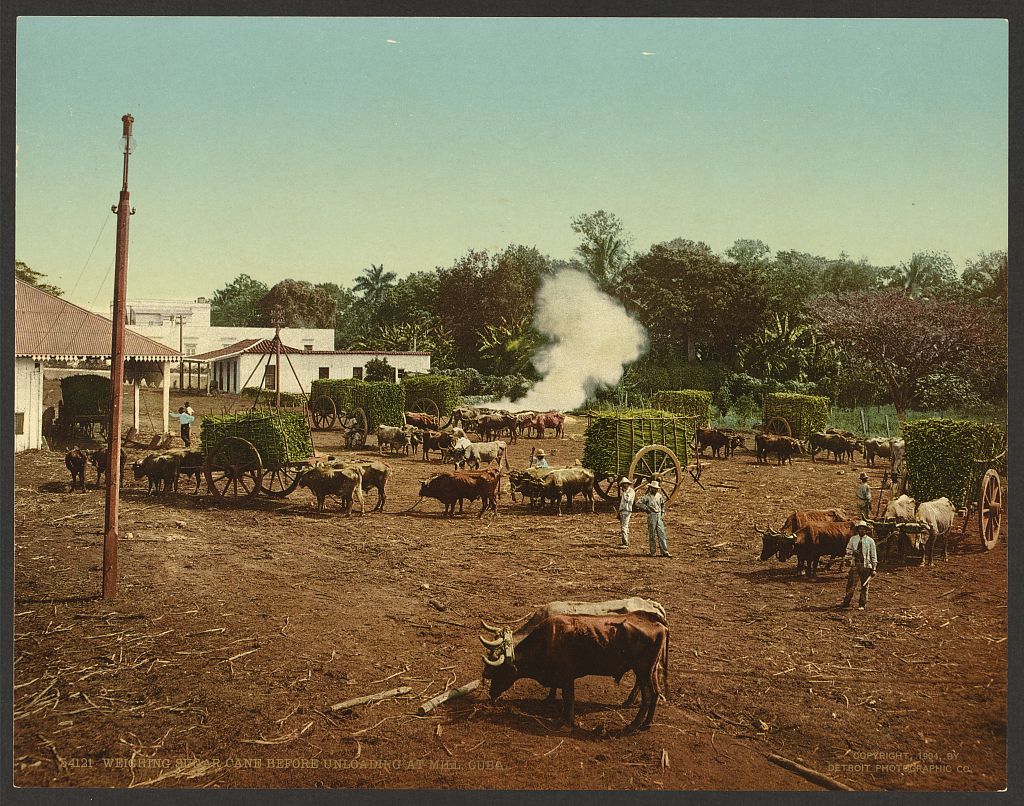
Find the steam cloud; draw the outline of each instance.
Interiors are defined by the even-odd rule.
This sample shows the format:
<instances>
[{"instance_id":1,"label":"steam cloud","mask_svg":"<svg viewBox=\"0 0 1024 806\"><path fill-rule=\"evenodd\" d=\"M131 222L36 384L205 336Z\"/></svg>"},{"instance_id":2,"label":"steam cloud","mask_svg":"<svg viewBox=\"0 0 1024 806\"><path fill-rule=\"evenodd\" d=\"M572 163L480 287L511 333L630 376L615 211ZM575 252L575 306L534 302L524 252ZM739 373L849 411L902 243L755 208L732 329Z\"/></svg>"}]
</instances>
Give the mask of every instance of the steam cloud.
<instances>
[{"instance_id":1,"label":"steam cloud","mask_svg":"<svg viewBox=\"0 0 1024 806\"><path fill-rule=\"evenodd\" d=\"M536 296L534 326L552 342L534 356L533 363L542 377L525 397L515 402L501 401L497 405L505 408L566 411L582 405L594 390L619 383L624 367L645 353L648 347L648 335L643 326L629 315L618 301L601 291L590 276L579 271L564 269L542 281Z\"/></svg>"}]
</instances>

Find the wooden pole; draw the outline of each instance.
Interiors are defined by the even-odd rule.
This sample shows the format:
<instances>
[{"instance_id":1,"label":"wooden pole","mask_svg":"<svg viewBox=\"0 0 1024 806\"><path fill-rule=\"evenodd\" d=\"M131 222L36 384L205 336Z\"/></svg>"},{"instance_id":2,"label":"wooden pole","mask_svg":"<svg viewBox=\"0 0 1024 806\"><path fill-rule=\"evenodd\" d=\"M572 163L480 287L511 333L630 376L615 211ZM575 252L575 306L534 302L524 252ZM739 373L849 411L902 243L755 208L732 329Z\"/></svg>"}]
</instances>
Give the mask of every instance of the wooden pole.
<instances>
[{"instance_id":1,"label":"wooden pole","mask_svg":"<svg viewBox=\"0 0 1024 806\"><path fill-rule=\"evenodd\" d=\"M163 367L162 407L162 413L163 433L170 433L169 421L170 393L171 377L171 362L164 362Z\"/></svg>"},{"instance_id":2,"label":"wooden pole","mask_svg":"<svg viewBox=\"0 0 1024 806\"><path fill-rule=\"evenodd\" d=\"M120 484L121 414L123 391L126 294L129 236L129 217L134 211L130 206L130 197L128 189L128 167L131 144L133 116L127 114L122 117L123 129L123 182L118 205L111 210L117 214L114 290L112 314L111 351L111 396L106 478L106 493L102 572L102 595L104 599L114 598L117 593L117 560L119 489Z\"/></svg>"},{"instance_id":3,"label":"wooden pole","mask_svg":"<svg viewBox=\"0 0 1024 806\"><path fill-rule=\"evenodd\" d=\"M140 391L139 380L137 377L133 384L133 427L137 433L140 425L139 409L140 407Z\"/></svg>"},{"instance_id":4,"label":"wooden pole","mask_svg":"<svg viewBox=\"0 0 1024 806\"><path fill-rule=\"evenodd\" d=\"M420 715L424 715L430 712L437 706L445 703L453 699L466 695L479 687L481 682L478 678L458 688L450 690L427 701L420 705L416 712Z\"/></svg>"},{"instance_id":5,"label":"wooden pole","mask_svg":"<svg viewBox=\"0 0 1024 806\"><path fill-rule=\"evenodd\" d=\"M385 699L394 697L411 692L411 687L407 686L403 686L394 689L360 697L344 701L330 706L330 711L336 711L354 707L360 705L376 702Z\"/></svg>"},{"instance_id":6,"label":"wooden pole","mask_svg":"<svg viewBox=\"0 0 1024 806\"><path fill-rule=\"evenodd\" d=\"M767 758L773 763L797 773L809 780L831 790L854 791L852 788L826 775L784 757L779 756L775 754L769 754Z\"/></svg>"}]
</instances>

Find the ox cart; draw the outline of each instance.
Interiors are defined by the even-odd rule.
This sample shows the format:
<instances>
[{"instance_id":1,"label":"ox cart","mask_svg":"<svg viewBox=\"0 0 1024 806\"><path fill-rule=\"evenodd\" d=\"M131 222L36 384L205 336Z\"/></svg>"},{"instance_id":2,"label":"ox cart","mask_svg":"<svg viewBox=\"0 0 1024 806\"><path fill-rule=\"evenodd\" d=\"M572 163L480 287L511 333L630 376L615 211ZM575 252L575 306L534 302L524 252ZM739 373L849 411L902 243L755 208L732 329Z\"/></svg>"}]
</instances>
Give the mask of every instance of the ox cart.
<instances>
[{"instance_id":1,"label":"ox cart","mask_svg":"<svg viewBox=\"0 0 1024 806\"><path fill-rule=\"evenodd\" d=\"M658 479L666 498L666 506L672 506L687 473L700 486L702 467L699 454L695 455L695 464L687 465L687 448L694 440L699 417L652 410L627 410L614 412L589 412L583 461L583 465L595 473L595 486L599 495L607 501L617 502L619 498L619 481L624 475L638 484Z\"/></svg>"},{"instance_id":2,"label":"ox cart","mask_svg":"<svg viewBox=\"0 0 1024 806\"><path fill-rule=\"evenodd\" d=\"M295 490L304 470L327 461L328 457L315 454L306 414L270 408L253 408L237 414L203 418L201 447L204 457L203 470L209 492L218 499L239 501L256 497L260 494L273 498L284 498Z\"/></svg>"},{"instance_id":3,"label":"ox cart","mask_svg":"<svg viewBox=\"0 0 1024 806\"><path fill-rule=\"evenodd\" d=\"M98 430L102 438L107 438L110 419L111 382L109 377L83 374L68 376L60 380L61 398L57 416L53 423L54 431L70 438L76 429L90 437L94 436L94 430Z\"/></svg>"},{"instance_id":4,"label":"ox cart","mask_svg":"<svg viewBox=\"0 0 1024 806\"><path fill-rule=\"evenodd\" d=\"M340 425L346 432L346 443L351 447L359 448L364 447L369 428L369 419L366 410L361 407L355 407L350 410L340 409L335 398L326 394L322 394L310 399L307 405L313 428L318 431L331 430Z\"/></svg>"}]
</instances>

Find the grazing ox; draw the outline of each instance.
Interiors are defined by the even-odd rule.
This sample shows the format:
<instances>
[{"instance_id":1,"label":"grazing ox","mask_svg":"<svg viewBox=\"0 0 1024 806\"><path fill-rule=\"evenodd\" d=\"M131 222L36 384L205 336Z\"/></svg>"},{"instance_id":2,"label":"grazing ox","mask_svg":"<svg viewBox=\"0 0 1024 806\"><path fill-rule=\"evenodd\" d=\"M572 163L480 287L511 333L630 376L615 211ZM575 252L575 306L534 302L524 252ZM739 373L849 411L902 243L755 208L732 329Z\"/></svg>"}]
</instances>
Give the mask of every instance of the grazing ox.
<instances>
[{"instance_id":1,"label":"grazing ox","mask_svg":"<svg viewBox=\"0 0 1024 806\"><path fill-rule=\"evenodd\" d=\"M478 498L482 499L482 506L478 517L482 517L483 513L489 508L496 513L496 499L500 478L500 472L495 466L483 470L473 471L445 471L421 482L419 494L421 498L427 497L439 500L444 506L444 514L454 516L456 502L461 515L465 498L472 501Z\"/></svg>"},{"instance_id":2,"label":"grazing ox","mask_svg":"<svg viewBox=\"0 0 1024 806\"><path fill-rule=\"evenodd\" d=\"M755 436L756 463L767 463L767 455L772 452L777 458L777 464L782 465L787 459L792 465L792 454L803 454L803 449L799 441L791 437L760 433Z\"/></svg>"},{"instance_id":3,"label":"grazing ox","mask_svg":"<svg viewBox=\"0 0 1024 806\"><path fill-rule=\"evenodd\" d=\"M539 622L518 644L514 644L511 631L505 627L498 643L484 657L483 679L490 682L489 693L491 700L495 700L519 679L532 679L551 689L562 689L562 718L571 728L575 726L575 679L591 675L613 677L618 683L628 671L633 670L641 698L641 705L635 718L626 730L630 732L649 727L654 717L658 699L657 669L660 661L664 671L667 690L669 630L662 616L642 611L613 615L551 615Z\"/></svg>"},{"instance_id":4,"label":"grazing ox","mask_svg":"<svg viewBox=\"0 0 1024 806\"><path fill-rule=\"evenodd\" d=\"M455 443L455 439L451 433L432 430L419 431L423 455L422 457L424 461L429 461L429 454L436 451L440 456L441 460L444 461L444 456L453 449Z\"/></svg>"},{"instance_id":5,"label":"grazing ox","mask_svg":"<svg viewBox=\"0 0 1024 806\"><path fill-rule=\"evenodd\" d=\"M332 467L354 466L359 468L362 474L361 488L364 493L372 489L376 489L378 497L375 505L372 511L383 511L386 500L386 488L392 472L392 466L379 460L357 462L347 461L330 463Z\"/></svg>"},{"instance_id":6,"label":"grazing ox","mask_svg":"<svg viewBox=\"0 0 1024 806\"><path fill-rule=\"evenodd\" d=\"M547 428L555 428L555 438L562 438L565 416L559 412L555 411L549 411L549 412L537 414L530 422L529 426L535 433L538 438L544 438Z\"/></svg>"},{"instance_id":7,"label":"grazing ox","mask_svg":"<svg viewBox=\"0 0 1024 806\"><path fill-rule=\"evenodd\" d=\"M171 455L179 457L178 473L175 477L172 487L176 493L178 486L178 476L183 473L186 477L195 479L195 488L192 494L199 494L200 479L204 471L205 460L201 451L193 449L174 449L165 452L165 455Z\"/></svg>"},{"instance_id":8,"label":"grazing ox","mask_svg":"<svg viewBox=\"0 0 1024 806\"><path fill-rule=\"evenodd\" d=\"M724 449L728 458L732 435L725 432L719 429L698 427L696 431L696 443L698 454L703 454L705 448L710 447L715 458L720 458L720 452Z\"/></svg>"},{"instance_id":9,"label":"grazing ox","mask_svg":"<svg viewBox=\"0 0 1024 806\"><path fill-rule=\"evenodd\" d=\"M99 487L101 476L105 478L107 471L107 448L103 448L93 451L90 455L90 463L96 468L96 486ZM119 486L123 486L124 480L124 472L126 460L126 453L122 448L120 451L119 476Z\"/></svg>"},{"instance_id":10,"label":"grazing ox","mask_svg":"<svg viewBox=\"0 0 1024 806\"><path fill-rule=\"evenodd\" d=\"M778 532L770 528L761 531L754 523L753 528L762 538L762 550L759 560L764 561L775 555L780 562L785 562L794 552L794 534L805 526L812 523L827 523L844 522L848 520L847 516L842 509L827 509L825 510L811 510L795 511L789 515Z\"/></svg>"},{"instance_id":11,"label":"grazing ox","mask_svg":"<svg viewBox=\"0 0 1024 806\"><path fill-rule=\"evenodd\" d=\"M958 511L946 496L919 504L915 520L926 527L925 531L911 537L911 542L917 550L926 549L927 564L932 564L933 545L940 536L943 543L943 560L948 560L947 547L948 540L947 535L952 527L954 518ZM922 557L922 565L926 558Z\"/></svg>"},{"instance_id":12,"label":"grazing ox","mask_svg":"<svg viewBox=\"0 0 1024 806\"><path fill-rule=\"evenodd\" d=\"M571 512L573 508L573 496L581 493L590 503L590 511L594 513L594 493L595 475L593 471L582 467L571 467L569 468L555 469L543 477L545 496L556 501L558 514L562 515L562 500L563 494Z\"/></svg>"},{"instance_id":13,"label":"grazing ox","mask_svg":"<svg viewBox=\"0 0 1024 806\"><path fill-rule=\"evenodd\" d=\"M411 444L410 439L414 430L408 426L402 428L391 426L379 425L376 432L379 454L382 455L386 446L392 454L400 450L408 454Z\"/></svg>"},{"instance_id":14,"label":"grazing ox","mask_svg":"<svg viewBox=\"0 0 1024 806\"><path fill-rule=\"evenodd\" d=\"M147 492L150 494L162 491L166 493L175 489L181 458L179 454L167 452L150 454L132 464L134 479L141 480L144 476L148 482Z\"/></svg>"},{"instance_id":15,"label":"grazing ox","mask_svg":"<svg viewBox=\"0 0 1024 806\"><path fill-rule=\"evenodd\" d=\"M456 469L461 469L469 465L475 469L487 464L504 460L506 468L510 467L506 456L507 445L504 440L474 443L468 441L464 443L460 440L453 446L452 457Z\"/></svg>"},{"instance_id":16,"label":"grazing ox","mask_svg":"<svg viewBox=\"0 0 1024 806\"><path fill-rule=\"evenodd\" d=\"M809 440L811 460L815 462L817 453L824 450L832 454L836 462L848 459L852 461L854 452L861 447L861 443L855 438L850 438L838 433L817 432L810 435Z\"/></svg>"},{"instance_id":17,"label":"grazing ox","mask_svg":"<svg viewBox=\"0 0 1024 806\"><path fill-rule=\"evenodd\" d=\"M362 491L363 474L360 465L330 465L307 469L298 480L298 486L308 488L317 499L317 512L323 512L326 498L331 495L339 497L341 501L341 507L348 517L352 515L353 496L360 502L361 514L365 514L364 497Z\"/></svg>"},{"instance_id":18,"label":"grazing ox","mask_svg":"<svg viewBox=\"0 0 1024 806\"><path fill-rule=\"evenodd\" d=\"M87 460L86 454L76 447L66 451L65 464L71 475L71 491L74 492L76 485L76 481L80 481L82 492L85 492L85 475Z\"/></svg>"}]
</instances>

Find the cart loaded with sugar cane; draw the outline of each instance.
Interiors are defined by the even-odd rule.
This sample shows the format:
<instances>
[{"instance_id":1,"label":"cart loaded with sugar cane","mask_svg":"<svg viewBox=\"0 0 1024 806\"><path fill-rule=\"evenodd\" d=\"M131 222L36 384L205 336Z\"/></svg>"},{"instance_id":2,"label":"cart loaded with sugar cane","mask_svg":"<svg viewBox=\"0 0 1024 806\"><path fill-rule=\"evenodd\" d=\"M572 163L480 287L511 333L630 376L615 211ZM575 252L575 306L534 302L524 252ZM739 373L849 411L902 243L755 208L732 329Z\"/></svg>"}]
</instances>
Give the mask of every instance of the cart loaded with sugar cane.
<instances>
[{"instance_id":1,"label":"cart loaded with sugar cane","mask_svg":"<svg viewBox=\"0 0 1024 806\"><path fill-rule=\"evenodd\" d=\"M653 480L659 480L666 499L666 506L672 506L687 473L702 489L699 479L703 469L697 453L693 464L687 464L688 447L693 441L699 417L652 409L628 409L605 412L589 412L582 465L594 471L597 492L606 500L617 501L619 497L619 482L622 477L628 477L637 485Z\"/></svg>"}]
</instances>

